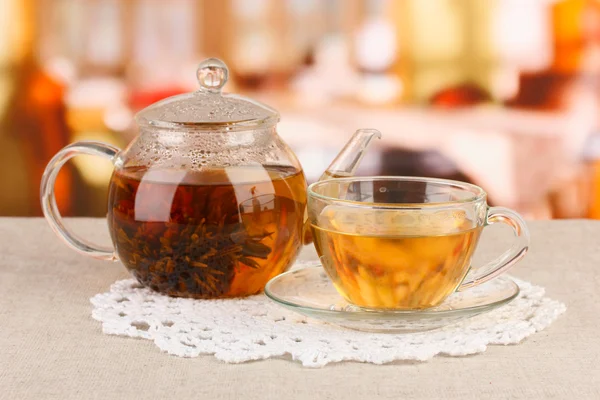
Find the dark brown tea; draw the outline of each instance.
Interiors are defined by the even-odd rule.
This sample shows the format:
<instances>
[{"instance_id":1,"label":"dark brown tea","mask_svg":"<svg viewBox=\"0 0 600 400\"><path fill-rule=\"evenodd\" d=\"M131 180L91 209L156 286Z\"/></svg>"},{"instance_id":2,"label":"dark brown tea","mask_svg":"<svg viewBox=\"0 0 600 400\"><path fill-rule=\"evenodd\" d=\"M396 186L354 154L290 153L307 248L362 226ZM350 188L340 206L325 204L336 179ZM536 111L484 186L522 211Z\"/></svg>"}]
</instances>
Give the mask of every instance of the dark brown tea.
<instances>
[{"instance_id":1,"label":"dark brown tea","mask_svg":"<svg viewBox=\"0 0 600 400\"><path fill-rule=\"evenodd\" d=\"M297 256L302 240L303 219L306 205L306 188L303 173L291 167L233 167L204 171L179 171L126 168L113 174L109 194L109 226L119 259L142 284L167 295L200 298L212 298L242 296L260 292L268 280L288 268Z\"/></svg>"}]
</instances>

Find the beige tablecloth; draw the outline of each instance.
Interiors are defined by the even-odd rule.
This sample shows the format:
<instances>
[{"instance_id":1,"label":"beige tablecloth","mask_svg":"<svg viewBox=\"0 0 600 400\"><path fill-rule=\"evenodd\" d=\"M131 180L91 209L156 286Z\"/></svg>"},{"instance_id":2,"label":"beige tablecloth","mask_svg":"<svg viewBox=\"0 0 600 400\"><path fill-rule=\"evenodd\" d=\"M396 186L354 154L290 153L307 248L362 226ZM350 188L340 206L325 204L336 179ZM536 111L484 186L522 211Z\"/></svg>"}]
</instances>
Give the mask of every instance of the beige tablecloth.
<instances>
[{"instance_id":1,"label":"beige tablecloth","mask_svg":"<svg viewBox=\"0 0 600 400\"><path fill-rule=\"evenodd\" d=\"M383 366L355 363L332 364L322 369L307 369L295 362L284 359L260 361L237 365L221 363L209 355L193 359L176 358L162 353L150 342L101 334L100 324L91 318L89 298L97 293L106 291L111 283L128 276L122 265L85 258L62 245L42 219L0 219L0 399L262 399L405 399L420 398L443 399L549 398L572 399L600 399L600 223L588 221L539 222L531 223L533 241L529 255L513 269L513 274L546 287L548 295L566 303L568 311L546 330L514 346L491 346L485 353L468 357L438 357L426 363L397 363ZM510 238L506 229L491 229L485 235L477 259L489 258L506 246ZM106 225L101 220L72 220L69 224L90 239L107 241ZM307 249L302 257L310 257L312 249Z\"/></svg>"}]
</instances>

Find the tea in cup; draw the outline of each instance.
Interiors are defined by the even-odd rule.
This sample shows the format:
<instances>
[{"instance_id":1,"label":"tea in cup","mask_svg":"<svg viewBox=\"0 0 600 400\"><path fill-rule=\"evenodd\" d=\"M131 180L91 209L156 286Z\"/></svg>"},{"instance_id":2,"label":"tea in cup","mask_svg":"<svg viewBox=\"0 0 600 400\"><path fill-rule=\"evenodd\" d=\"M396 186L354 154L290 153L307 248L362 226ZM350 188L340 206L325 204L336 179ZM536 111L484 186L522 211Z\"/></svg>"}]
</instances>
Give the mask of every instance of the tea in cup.
<instances>
[{"instance_id":1,"label":"tea in cup","mask_svg":"<svg viewBox=\"0 0 600 400\"><path fill-rule=\"evenodd\" d=\"M487 206L485 192L477 186L461 182L428 178L388 177L355 177L316 182L309 187L309 216L315 245L323 266L338 292L349 302L360 307L376 309L425 309L439 305L453 292L466 289L492 279L508 269L526 253L530 241L526 224L518 214L508 209ZM480 268L471 268L471 259L484 226L502 221L513 227L517 238L516 243L496 260Z\"/></svg>"}]
</instances>

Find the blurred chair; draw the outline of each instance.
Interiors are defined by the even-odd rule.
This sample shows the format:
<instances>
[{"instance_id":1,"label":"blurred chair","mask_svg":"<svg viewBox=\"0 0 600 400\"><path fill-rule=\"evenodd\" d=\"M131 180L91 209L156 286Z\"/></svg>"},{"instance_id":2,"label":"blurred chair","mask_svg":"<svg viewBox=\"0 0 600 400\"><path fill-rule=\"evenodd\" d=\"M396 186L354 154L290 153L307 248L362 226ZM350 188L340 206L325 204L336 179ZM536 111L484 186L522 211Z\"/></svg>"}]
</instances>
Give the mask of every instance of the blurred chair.
<instances>
[{"instance_id":1,"label":"blurred chair","mask_svg":"<svg viewBox=\"0 0 600 400\"><path fill-rule=\"evenodd\" d=\"M382 151L379 175L422 177L429 177L447 179L476 184L470 177L458 169L454 162L437 151L433 150L417 151L400 148L387 148ZM492 201L488 199L488 204L492 205Z\"/></svg>"}]
</instances>

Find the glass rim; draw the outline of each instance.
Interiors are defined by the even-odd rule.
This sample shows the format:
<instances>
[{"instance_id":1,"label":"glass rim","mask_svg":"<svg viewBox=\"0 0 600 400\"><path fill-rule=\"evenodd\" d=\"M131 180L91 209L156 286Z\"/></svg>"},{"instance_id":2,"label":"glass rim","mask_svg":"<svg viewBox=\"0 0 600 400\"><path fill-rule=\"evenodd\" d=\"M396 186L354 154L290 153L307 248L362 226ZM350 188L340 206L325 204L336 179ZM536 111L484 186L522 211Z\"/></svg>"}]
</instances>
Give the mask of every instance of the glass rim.
<instances>
[{"instance_id":1,"label":"glass rim","mask_svg":"<svg viewBox=\"0 0 600 400\"><path fill-rule=\"evenodd\" d=\"M143 128L168 130L175 131L202 132L210 132L215 131L230 132L247 131L268 128L276 125L279 121L279 116L271 116L261 119L251 119L234 121L218 122L205 121L199 122L180 122L166 121L154 119L148 119L136 116L135 121L139 127Z\"/></svg>"},{"instance_id":2,"label":"glass rim","mask_svg":"<svg viewBox=\"0 0 600 400\"><path fill-rule=\"evenodd\" d=\"M352 177L333 178L312 183L307 189L309 198L317 198L325 201L344 204L351 206L358 207L386 209L408 209L431 208L449 208L461 205L480 202L487 199L487 194L480 186L465 182L441 178L398 176L358 176ZM457 188L466 191L471 192L474 196L464 199L440 202L418 203L394 203L370 202L342 199L325 195L315 192L315 188L329 184L344 182L368 182L370 181L389 181L412 182L421 182L437 184L444 186Z\"/></svg>"}]
</instances>

